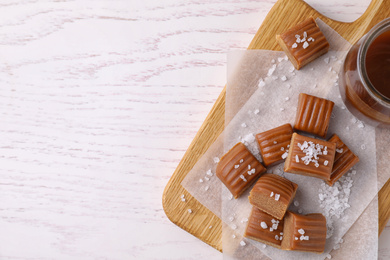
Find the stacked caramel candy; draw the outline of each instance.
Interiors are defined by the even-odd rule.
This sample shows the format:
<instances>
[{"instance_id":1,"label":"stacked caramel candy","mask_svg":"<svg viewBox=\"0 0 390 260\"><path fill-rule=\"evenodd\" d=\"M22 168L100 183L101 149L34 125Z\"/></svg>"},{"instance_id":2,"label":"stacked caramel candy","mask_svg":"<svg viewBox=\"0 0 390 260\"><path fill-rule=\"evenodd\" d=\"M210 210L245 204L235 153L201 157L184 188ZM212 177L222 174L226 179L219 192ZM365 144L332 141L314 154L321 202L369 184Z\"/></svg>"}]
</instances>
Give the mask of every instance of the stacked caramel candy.
<instances>
[{"instance_id":1,"label":"stacked caramel candy","mask_svg":"<svg viewBox=\"0 0 390 260\"><path fill-rule=\"evenodd\" d=\"M336 134L326 141L322 139L306 136L305 133L322 138L326 137L334 103L329 100L302 93L299 96L298 105L294 127L289 124L285 124L256 135L256 139L259 146L264 165L260 163L256 159L242 143L237 144L221 158L217 166L216 174L236 199L255 182L249 196L249 201L253 206L245 233L246 237L256 240L283 250L294 250L320 253L324 251L326 239L326 218L320 213L302 215L287 210L293 199L298 188L298 185L283 177L266 172L266 167L280 163L284 161L284 172L314 177L324 180L328 185L332 185L355 164L359 161L358 157L350 150ZM329 45L324 36L317 26L312 17L283 34L277 36L277 40L294 65L298 69L328 51Z\"/></svg>"}]
</instances>

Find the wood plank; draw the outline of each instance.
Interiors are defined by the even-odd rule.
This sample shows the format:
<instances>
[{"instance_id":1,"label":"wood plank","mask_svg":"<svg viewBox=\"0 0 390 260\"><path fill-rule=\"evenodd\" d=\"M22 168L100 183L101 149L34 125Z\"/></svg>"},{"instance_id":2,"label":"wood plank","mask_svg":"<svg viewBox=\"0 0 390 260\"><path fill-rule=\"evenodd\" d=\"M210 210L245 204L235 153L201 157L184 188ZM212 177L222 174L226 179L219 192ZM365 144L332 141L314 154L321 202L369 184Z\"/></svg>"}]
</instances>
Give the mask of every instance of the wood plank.
<instances>
[{"instance_id":1,"label":"wood plank","mask_svg":"<svg viewBox=\"0 0 390 260\"><path fill-rule=\"evenodd\" d=\"M182 181L198 160L207 150L209 146L213 143L224 128L225 99L226 87L221 93L217 100L169 181L164 191L162 201L165 213L172 222L218 250L222 252L222 223L220 219L190 195L181 185ZM353 44L359 39L378 22L390 16L390 1L382 0L373 0L364 14L358 19L351 23L338 22L323 16L303 1L299 0L279 0L273 7L258 30L248 48L249 49L259 49L280 50L275 40L275 35L310 16L315 18L319 17L334 29L347 40ZM381 232L389 219L390 213L390 183L389 180L379 192L379 232ZM186 203L182 202L180 197L183 193L186 199ZM187 212L188 207L192 209L193 213Z\"/></svg>"}]
</instances>

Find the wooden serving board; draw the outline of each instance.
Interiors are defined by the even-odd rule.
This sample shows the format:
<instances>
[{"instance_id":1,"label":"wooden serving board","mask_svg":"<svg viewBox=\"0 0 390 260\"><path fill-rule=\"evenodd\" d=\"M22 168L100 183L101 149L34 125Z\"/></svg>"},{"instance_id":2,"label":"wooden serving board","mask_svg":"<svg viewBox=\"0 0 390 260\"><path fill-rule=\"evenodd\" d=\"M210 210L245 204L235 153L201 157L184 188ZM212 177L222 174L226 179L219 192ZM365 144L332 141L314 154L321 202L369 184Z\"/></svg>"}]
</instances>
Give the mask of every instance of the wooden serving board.
<instances>
[{"instance_id":1,"label":"wooden serving board","mask_svg":"<svg viewBox=\"0 0 390 260\"><path fill-rule=\"evenodd\" d=\"M169 181L163 193L163 207L167 216L172 222L218 250L222 252L222 223L220 219L195 199L182 187L181 182L196 163L201 156L203 155L224 129L225 100L226 88L221 93L217 100ZM301 0L279 0L270 11L263 22L249 46L248 49L258 49L281 50L275 40L275 35L282 32L310 16L318 17L329 25L348 41L353 44L380 21L390 16L390 1L386 0L373 0L364 14L357 20L351 23L346 23L335 21L324 16L319 13L307 4ZM390 213L390 182L389 180L379 192L379 232L381 232L389 219ZM186 199L186 203L182 203L180 195L184 194ZM188 214L187 209L190 208L193 210L194 214Z\"/></svg>"}]
</instances>

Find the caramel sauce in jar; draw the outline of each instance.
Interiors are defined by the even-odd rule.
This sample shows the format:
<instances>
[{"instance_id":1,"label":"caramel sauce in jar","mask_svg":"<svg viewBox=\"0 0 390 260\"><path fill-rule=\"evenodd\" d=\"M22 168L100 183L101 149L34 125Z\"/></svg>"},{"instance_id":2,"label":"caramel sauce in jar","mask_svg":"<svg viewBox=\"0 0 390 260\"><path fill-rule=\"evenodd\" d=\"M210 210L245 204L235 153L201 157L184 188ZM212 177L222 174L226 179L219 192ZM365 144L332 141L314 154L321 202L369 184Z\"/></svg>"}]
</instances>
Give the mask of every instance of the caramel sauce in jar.
<instances>
[{"instance_id":1,"label":"caramel sauce in jar","mask_svg":"<svg viewBox=\"0 0 390 260\"><path fill-rule=\"evenodd\" d=\"M340 73L340 92L344 102L349 110L359 119L374 126L386 127L390 127L390 18L387 18L375 26L352 47L347 55L342 69Z\"/></svg>"}]
</instances>

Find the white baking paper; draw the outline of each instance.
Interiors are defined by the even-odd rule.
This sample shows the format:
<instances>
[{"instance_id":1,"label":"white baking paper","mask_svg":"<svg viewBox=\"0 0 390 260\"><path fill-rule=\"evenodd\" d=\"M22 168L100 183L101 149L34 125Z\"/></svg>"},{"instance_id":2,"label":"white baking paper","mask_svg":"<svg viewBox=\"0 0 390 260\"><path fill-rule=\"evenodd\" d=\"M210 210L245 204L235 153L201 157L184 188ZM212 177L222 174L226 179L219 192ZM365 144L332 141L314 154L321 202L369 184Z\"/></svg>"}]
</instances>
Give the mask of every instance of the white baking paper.
<instances>
[{"instance_id":1,"label":"white baking paper","mask_svg":"<svg viewBox=\"0 0 390 260\"><path fill-rule=\"evenodd\" d=\"M345 107L340 98L336 79L343 59L350 45L320 21L318 22L331 45L331 51L297 72L282 52L256 50L236 52L228 56L228 81L226 103L226 122L230 122L223 133L198 162L184 180L182 184L193 196L225 222L223 232L223 244L224 256L237 258L241 255L256 257L267 255L273 259L323 259L332 249L336 247L341 239L366 208L369 219L376 219L376 223L361 222L361 226L370 228L377 223L377 211L371 209L375 206L367 207L378 192L377 183L375 129L355 119ZM345 209L341 217L327 215L320 206L318 192L323 182L314 178L284 173L282 164L268 169L268 172L279 174L297 183L299 187L295 200L299 202L299 207L291 206L289 210L302 212L302 214L320 212L327 216L327 221L333 224L333 234L327 241L325 253L321 255L298 252L283 251L268 246L264 248L262 244L251 240L242 238L251 207L247 199L249 190L236 200L231 199L230 193L215 176L215 170L218 159L236 143L241 140L260 159L256 142L253 138L255 134L270 129L288 122L293 123L295 116L298 94L302 92L326 98L336 102L328 134L336 133L360 158L359 164L355 167L356 173L349 175L353 182L348 203L350 208ZM358 245L363 241L372 248L377 248L377 228L373 227L373 232L363 238L352 237L353 241L343 242ZM385 170L378 177L380 188L388 178L389 172ZM377 164L381 169L388 169L388 161ZM384 157L379 152L378 157Z\"/></svg>"}]
</instances>

